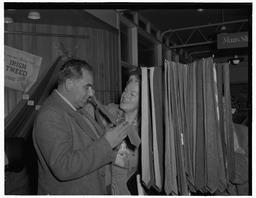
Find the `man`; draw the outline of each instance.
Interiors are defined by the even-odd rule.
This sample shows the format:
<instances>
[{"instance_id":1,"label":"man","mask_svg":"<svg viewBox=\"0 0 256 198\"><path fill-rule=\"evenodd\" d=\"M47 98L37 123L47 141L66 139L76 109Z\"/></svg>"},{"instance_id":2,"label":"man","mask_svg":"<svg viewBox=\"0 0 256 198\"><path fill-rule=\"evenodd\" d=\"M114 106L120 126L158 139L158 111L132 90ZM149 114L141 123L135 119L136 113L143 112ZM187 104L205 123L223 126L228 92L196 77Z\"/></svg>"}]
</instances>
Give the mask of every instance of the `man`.
<instances>
[{"instance_id":1,"label":"man","mask_svg":"<svg viewBox=\"0 0 256 198\"><path fill-rule=\"evenodd\" d=\"M124 122L101 136L100 129L85 111L83 115L79 114L79 110L86 104L89 98L93 96L93 73L92 69L86 62L81 60L71 59L64 64L58 76L58 88L49 96L41 107L34 124L33 137L33 141L38 157L38 194L78 195L97 195L106 194L105 172L107 164L115 161L116 155L113 150L126 136L125 130L129 125Z\"/></svg>"}]
</instances>

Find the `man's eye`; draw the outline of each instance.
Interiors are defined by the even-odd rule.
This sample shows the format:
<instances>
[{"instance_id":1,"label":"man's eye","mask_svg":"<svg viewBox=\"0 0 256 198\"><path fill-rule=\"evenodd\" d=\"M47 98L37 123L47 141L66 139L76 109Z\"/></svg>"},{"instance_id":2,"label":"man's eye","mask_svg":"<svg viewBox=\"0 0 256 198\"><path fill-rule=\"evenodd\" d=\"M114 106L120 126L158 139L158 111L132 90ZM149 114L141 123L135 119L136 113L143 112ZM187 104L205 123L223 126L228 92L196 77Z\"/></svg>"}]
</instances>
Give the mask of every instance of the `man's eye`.
<instances>
[{"instance_id":1,"label":"man's eye","mask_svg":"<svg viewBox=\"0 0 256 198\"><path fill-rule=\"evenodd\" d=\"M83 89L85 89L87 91L91 88L87 86Z\"/></svg>"}]
</instances>

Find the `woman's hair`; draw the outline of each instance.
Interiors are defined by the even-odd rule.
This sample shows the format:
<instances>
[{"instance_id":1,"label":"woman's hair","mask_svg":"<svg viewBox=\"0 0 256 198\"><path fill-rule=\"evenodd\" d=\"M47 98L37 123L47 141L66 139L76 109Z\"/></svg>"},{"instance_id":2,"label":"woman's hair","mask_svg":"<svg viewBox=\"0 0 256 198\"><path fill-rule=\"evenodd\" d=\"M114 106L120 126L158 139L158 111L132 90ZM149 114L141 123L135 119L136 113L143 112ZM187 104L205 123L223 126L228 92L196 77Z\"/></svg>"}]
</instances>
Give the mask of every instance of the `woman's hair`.
<instances>
[{"instance_id":1,"label":"woman's hair","mask_svg":"<svg viewBox=\"0 0 256 198\"><path fill-rule=\"evenodd\" d=\"M135 82L139 82L137 83L141 84L141 68L139 67L134 70L130 72L130 75L128 80L126 84L127 84L133 81Z\"/></svg>"},{"instance_id":2,"label":"woman's hair","mask_svg":"<svg viewBox=\"0 0 256 198\"><path fill-rule=\"evenodd\" d=\"M59 74L58 75L58 82L59 84L64 82L67 78L71 78L78 79L82 77L83 73L82 74L82 69L84 69L89 72L93 75L93 69L86 61L77 59L71 59L64 63L64 64L61 69Z\"/></svg>"},{"instance_id":3,"label":"woman's hair","mask_svg":"<svg viewBox=\"0 0 256 198\"><path fill-rule=\"evenodd\" d=\"M128 84L131 82L135 82L140 84L141 82L140 76L138 75L133 74L131 75L130 76L128 80L127 83Z\"/></svg>"}]
</instances>

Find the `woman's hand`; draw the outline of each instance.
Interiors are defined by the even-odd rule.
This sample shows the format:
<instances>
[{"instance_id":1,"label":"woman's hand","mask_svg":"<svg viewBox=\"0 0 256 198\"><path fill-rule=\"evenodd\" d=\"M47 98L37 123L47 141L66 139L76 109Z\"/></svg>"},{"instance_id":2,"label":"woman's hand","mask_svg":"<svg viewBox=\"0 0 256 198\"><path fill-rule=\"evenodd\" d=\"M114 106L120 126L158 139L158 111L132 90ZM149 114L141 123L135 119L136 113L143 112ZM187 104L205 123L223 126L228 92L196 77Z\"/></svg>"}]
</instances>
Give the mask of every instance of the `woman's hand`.
<instances>
[{"instance_id":1,"label":"woman's hand","mask_svg":"<svg viewBox=\"0 0 256 198\"><path fill-rule=\"evenodd\" d=\"M120 144L123 139L127 136L126 130L130 125L130 124L126 122L122 122L122 123L113 128L109 129L105 134L104 136L107 140L112 148L114 148Z\"/></svg>"}]
</instances>

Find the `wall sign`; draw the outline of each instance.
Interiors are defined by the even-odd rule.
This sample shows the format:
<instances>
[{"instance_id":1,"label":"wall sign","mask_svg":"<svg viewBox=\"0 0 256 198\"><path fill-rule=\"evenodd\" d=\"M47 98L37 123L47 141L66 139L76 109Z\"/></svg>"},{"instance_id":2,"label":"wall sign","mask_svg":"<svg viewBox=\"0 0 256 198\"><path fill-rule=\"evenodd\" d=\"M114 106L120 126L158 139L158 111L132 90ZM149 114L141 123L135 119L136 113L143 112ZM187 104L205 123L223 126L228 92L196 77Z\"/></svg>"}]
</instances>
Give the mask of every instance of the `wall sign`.
<instances>
[{"instance_id":1,"label":"wall sign","mask_svg":"<svg viewBox=\"0 0 256 198\"><path fill-rule=\"evenodd\" d=\"M5 46L4 50L5 74L5 86L11 88L18 90L20 90L26 93L32 86L36 81L37 79L42 60L42 57L37 56L26 52L21 50L16 49L8 46Z\"/></svg>"},{"instance_id":2,"label":"wall sign","mask_svg":"<svg viewBox=\"0 0 256 198\"><path fill-rule=\"evenodd\" d=\"M218 49L233 48L237 48L248 47L248 32L238 32L240 33L221 34L217 35L217 47Z\"/></svg>"}]
</instances>

